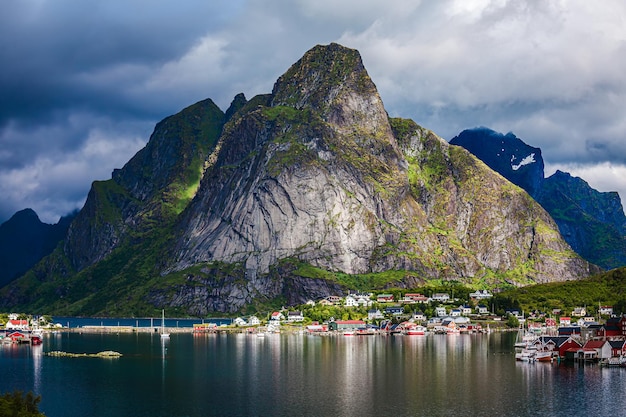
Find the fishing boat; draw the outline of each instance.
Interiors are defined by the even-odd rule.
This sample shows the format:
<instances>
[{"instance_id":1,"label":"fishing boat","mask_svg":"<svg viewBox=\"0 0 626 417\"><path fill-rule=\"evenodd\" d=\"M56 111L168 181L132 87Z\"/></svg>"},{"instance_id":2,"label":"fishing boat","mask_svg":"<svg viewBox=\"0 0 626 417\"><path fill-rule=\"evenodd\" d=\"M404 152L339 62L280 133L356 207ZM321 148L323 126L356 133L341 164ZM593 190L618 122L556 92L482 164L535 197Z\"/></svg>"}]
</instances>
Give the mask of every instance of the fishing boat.
<instances>
[{"instance_id":1,"label":"fishing boat","mask_svg":"<svg viewBox=\"0 0 626 417\"><path fill-rule=\"evenodd\" d=\"M425 331L426 331L425 327L424 327L420 325L416 325L418 326L411 327L406 329L406 335L425 335Z\"/></svg>"},{"instance_id":2,"label":"fishing boat","mask_svg":"<svg viewBox=\"0 0 626 417\"><path fill-rule=\"evenodd\" d=\"M167 339L171 336L170 335L169 333L165 331L164 316L164 310L162 310L162 318L161 329L161 333L160 335L161 339Z\"/></svg>"}]
</instances>

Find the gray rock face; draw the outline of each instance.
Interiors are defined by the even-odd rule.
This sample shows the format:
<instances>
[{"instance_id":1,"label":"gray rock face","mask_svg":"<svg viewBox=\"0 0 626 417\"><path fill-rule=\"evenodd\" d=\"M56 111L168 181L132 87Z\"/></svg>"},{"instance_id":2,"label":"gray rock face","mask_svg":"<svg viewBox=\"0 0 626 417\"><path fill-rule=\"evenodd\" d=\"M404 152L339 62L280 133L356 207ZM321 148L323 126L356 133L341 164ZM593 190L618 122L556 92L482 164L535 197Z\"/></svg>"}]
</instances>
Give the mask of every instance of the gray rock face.
<instances>
[{"instance_id":1,"label":"gray rock face","mask_svg":"<svg viewBox=\"0 0 626 417\"><path fill-rule=\"evenodd\" d=\"M578 278L589 274L589 265L576 256L560 237L551 218L521 190L488 169L466 151L449 146L446 142L411 122L406 132L394 131L380 99L356 52L336 45L312 49L277 81L270 101L271 105L237 116L226 126L212 165L207 170L195 200L191 203L180 224L173 262L165 272L183 270L196 264L215 261L244 264L246 269L262 275L281 259L294 257L326 270L357 274L398 269L414 270L426 276L448 279L473 279L486 274L488 270L512 275L515 284ZM544 255L547 248L559 254L558 259Z\"/></svg>"},{"instance_id":2,"label":"gray rock face","mask_svg":"<svg viewBox=\"0 0 626 417\"><path fill-rule=\"evenodd\" d=\"M193 204L183 225L184 240L179 242L177 270L197 263L217 260L228 263L243 262L247 268L266 273L277 260L295 255L317 266L352 273L367 272L372 252L384 243L379 219L387 205L378 194L373 183L363 179L363 172L346 157L372 158L387 171L400 173L406 166L392 133L383 105L356 52L335 45L312 50L277 82L273 92L272 109L280 110L294 102L296 116L291 114L274 120L264 111L255 111L233 122L226 134L216 163ZM345 73L340 84L329 82L325 66L315 65L320 56L332 66L342 66ZM295 158L295 164L276 167L285 155ZM364 155L354 155L350 149L336 150L339 146L353 147ZM306 155L298 160L298 151ZM216 181L215 174L225 179Z\"/></svg>"},{"instance_id":3,"label":"gray rock face","mask_svg":"<svg viewBox=\"0 0 626 417\"><path fill-rule=\"evenodd\" d=\"M128 295L124 302L143 309L174 307L193 315L266 307L277 302L292 304L343 292L370 278L342 274L372 274L379 289L388 286L410 288L433 278L494 286L519 285L587 277L594 267L576 255L561 237L552 219L528 194L499 175L461 147L453 146L410 120L389 118L357 51L334 44L312 48L277 81L271 94L254 97L249 101L239 94L225 115L209 101L201 102L159 123L147 146L109 181L95 182L83 209L70 227L63 259L51 259L25 287L13 286L0 300L45 300L69 311L108 314L118 308L121 294ZM34 287L46 279L56 279L53 285Z\"/></svg>"}]
</instances>

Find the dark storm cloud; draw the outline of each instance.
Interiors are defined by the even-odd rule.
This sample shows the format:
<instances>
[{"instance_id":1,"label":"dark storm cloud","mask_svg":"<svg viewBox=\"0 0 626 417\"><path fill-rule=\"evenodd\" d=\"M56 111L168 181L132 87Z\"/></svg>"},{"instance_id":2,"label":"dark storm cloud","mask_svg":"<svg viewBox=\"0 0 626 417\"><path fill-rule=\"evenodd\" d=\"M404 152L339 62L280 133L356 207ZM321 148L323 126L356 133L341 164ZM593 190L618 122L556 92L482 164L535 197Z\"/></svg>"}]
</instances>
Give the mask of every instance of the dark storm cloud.
<instances>
[{"instance_id":1,"label":"dark storm cloud","mask_svg":"<svg viewBox=\"0 0 626 417\"><path fill-rule=\"evenodd\" d=\"M583 177L602 191L615 190L626 192L625 168L626 40L623 27L626 20L626 5L619 0L594 3L581 0L547 1L482 0L394 1L393 5L376 0L324 0L186 1L182 2L139 0L8 0L3 2L0 17L0 188L0 222L21 208L32 207L48 222L82 205L92 180L109 179L112 169L121 167L147 141L156 121L208 96L224 110L237 92L244 92L247 97L270 92L276 79L312 46L336 41L361 52L365 65L390 115L411 118L448 140L466 128L482 125L504 132L512 131L528 144L542 148L547 173L558 168Z\"/></svg>"},{"instance_id":2,"label":"dark storm cloud","mask_svg":"<svg viewBox=\"0 0 626 417\"><path fill-rule=\"evenodd\" d=\"M122 81L132 83L155 67L180 57L210 28L218 28L228 16L231 7L225 7L226 2L187 1L178 3L145 1L85 1L68 0L46 1L10 0L3 3L3 10L0 16L0 60L4 63L0 80L0 127L13 119L39 120L50 116L51 110L82 106L94 108L117 109L140 112L145 111L125 102L122 93L129 85L112 86L86 82L83 77L122 67L132 74Z\"/></svg>"},{"instance_id":3,"label":"dark storm cloud","mask_svg":"<svg viewBox=\"0 0 626 417\"><path fill-rule=\"evenodd\" d=\"M53 222L61 215L82 206L91 181L109 178L111 170L124 164L147 140L154 123L172 111L164 102L148 95L133 95L132 91L167 63L181 58L208 32L220 29L237 10L239 3L230 1L187 1L183 2L145 1L10 0L3 3L0 15L0 117L0 191L4 198L0 205L0 223L14 212L27 206L35 208L42 220Z\"/></svg>"}]
</instances>

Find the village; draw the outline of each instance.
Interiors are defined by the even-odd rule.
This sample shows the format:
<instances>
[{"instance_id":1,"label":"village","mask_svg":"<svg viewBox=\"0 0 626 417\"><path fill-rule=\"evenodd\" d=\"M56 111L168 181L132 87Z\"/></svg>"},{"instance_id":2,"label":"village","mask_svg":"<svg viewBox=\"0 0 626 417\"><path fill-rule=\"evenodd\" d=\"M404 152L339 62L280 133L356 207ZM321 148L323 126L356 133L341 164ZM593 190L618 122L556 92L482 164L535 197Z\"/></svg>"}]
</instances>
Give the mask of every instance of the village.
<instances>
[{"instance_id":1,"label":"village","mask_svg":"<svg viewBox=\"0 0 626 417\"><path fill-rule=\"evenodd\" d=\"M516 360L529 362L558 361L596 362L611 366L626 366L626 315L615 315L611 306L598 306L598 317L588 316L586 307L576 307L568 315L558 309L551 310L551 314L533 312L527 318L520 310L507 310L504 316L493 315L487 306L492 294L484 289L470 293L470 303L460 304L447 293L436 293L429 297L419 293L407 293L397 300L392 294L354 293L344 297L330 296L315 302L310 300L305 306L331 306L345 309L358 308L367 308L367 316L356 319L337 319L331 316L321 321L313 321L305 315L306 307L301 310L284 309L272 312L267 320L262 320L255 316L234 318L233 327L262 336L267 332L272 333L297 329L308 334L324 336L368 336L373 335L422 336L430 334L454 335L458 334L487 333L493 331L517 331L519 336L516 346ZM414 307L434 304L433 315L429 316ZM199 326L194 330L198 332L216 330L214 326Z\"/></svg>"},{"instance_id":2,"label":"village","mask_svg":"<svg viewBox=\"0 0 626 417\"><path fill-rule=\"evenodd\" d=\"M597 362L613 366L626 366L626 315L615 315L611 306L598 306L598 317L588 316L586 307L576 307L568 314L554 308L549 314L533 312L527 316L521 311L513 309L506 310L504 315L495 315L488 306L493 294L486 290L479 290L469 294L468 302L460 302L448 293L433 293L430 297L420 293L408 292L400 295L394 294L351 293L345 296L329 296L316 301L309 301L298 309L284 308L265 314L234 318L230 324L218 325L212 322L194 324L191 328L175 329L179 331L191 331L195 333L241 332L263 337L267 334L297 332L320 336L425 336L431 334L450 335L484 333L495 331L518 331L515 360L528 362L561 361ZM61 324L53 322L50 316L32 316L13 313L0 316L0 342L4 344L41 344L44 331L65 330ZM80 331L103 331L104 327L90 326ZM140 331L140 329L126 326L128 331Z\"/></svg>"}]
</instances>

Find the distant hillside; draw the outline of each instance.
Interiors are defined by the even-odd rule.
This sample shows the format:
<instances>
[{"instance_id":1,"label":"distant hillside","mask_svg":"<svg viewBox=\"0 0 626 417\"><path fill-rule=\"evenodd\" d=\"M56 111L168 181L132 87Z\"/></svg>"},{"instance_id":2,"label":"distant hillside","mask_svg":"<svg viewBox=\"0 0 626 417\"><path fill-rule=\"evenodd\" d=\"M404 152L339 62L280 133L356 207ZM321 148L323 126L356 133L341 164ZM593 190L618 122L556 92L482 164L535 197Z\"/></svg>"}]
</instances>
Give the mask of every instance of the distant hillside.
<instances>
[{"instance_id":1,"label":"distant hillside","mask_svg":"<svg viewBox=\"0 0 626 417\"><path fill-rule=\"evenodd\" d=\"M60 241L65 237L70 223L74 215L61 218L59 222L53 225L42 223L36 213L31 209L25 209L16 213L8 220L0 225L0 287L6 285L26 272L45 256L51 253Z\"/></svg>"},{"instance_id":2,"label":"distant hillside","mask_svg":"<svg viewBox=\"0 0 626 417\"><path fill-rule=\"evenodd\" d=\"M589 315L594 315L597 311L599 305L613 306L615 313L626 313L626 268L619 268L598 274L588 278L576 281L549 283L509 290L503 292L494 297L493 303L496 309L519 308L528 313L535 310L551 313L553 308L561 309L564 315L569 315L575 307L586 307Z\"/></svg>"},{"instance_id":3,"label":"distant hillside","mask_svg":"<svg viewBox=\"0 0 626 417\"><path fill-rule=\"evenodd\" d=\"M504 177L525 190L550 213L556 222L563 237L572 248L585 259L605 269L610 269L626 265L626 219L619 195L615 192L600 192L592 188L584 180L559 171L548 178L544 178L544 163L540 149L528 145L511 133L504 135L487 128L476 128L463 131L449 142L450 144L464 147Z\"/></svg>"}]
</instances>

